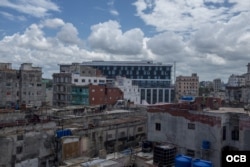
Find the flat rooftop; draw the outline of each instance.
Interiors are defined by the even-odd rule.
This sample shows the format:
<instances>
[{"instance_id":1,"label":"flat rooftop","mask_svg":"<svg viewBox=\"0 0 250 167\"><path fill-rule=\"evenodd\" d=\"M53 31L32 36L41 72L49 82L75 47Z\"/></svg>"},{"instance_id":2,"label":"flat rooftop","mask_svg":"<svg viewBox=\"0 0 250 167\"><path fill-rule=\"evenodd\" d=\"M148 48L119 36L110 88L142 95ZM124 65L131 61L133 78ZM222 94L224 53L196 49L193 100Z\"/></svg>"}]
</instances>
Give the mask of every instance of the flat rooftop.
<instances>
[{"instance_id":1,"label":"flat rooftop","mask_svg":"<svg viewBox=\"0 0 250 167\"><path fill-rule=\"evenodd\" d=\"M208 112L215 113L241 113L246 114L249 112L245 111L244 112L244 108L239 108L225 107L221 107L217 110L207 110L205 109L203 110Z\"/></svg>"}]
</instances>

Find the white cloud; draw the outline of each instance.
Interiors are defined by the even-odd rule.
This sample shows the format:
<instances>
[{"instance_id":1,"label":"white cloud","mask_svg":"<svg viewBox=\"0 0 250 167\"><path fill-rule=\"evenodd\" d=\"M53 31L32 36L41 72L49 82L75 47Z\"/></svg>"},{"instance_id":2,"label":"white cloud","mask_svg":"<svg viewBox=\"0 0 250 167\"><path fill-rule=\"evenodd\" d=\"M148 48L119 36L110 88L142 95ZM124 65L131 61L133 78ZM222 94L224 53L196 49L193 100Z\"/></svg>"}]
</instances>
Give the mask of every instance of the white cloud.
<instances>
[{"instance_id":1,"label":"white cloud","mask_svg":"<svg viewBox=\"0 0 250 167\"><path fill-rule=\"evenodd\" d=\"M10 20L14 21L15 20L22 21L26 21L26 18L23 16L17 16L10 14L12 13L4 12L0 12L1 15Z\"/></svg>"},{"instance_id":2,"label":"white cloud","mask_svg":"<svg viewBox=\"0 0 250 167\"><path fill-rule=\"evenodd\" d=\"M72 25L74 24L68 23L67 22L57 34L57 38L61 41L65 43L71 43L76 44L81 41L80 40L78 37L78 30Z\"/></svg>"},{"instance_id":3,"label":"white cloud","mask_svg":"<svg viewBox=\"0 0 250 167\"><path fill-rule=\"evenodd\" d=\"M115 0L109 0L107 4L109 6L109 10L110 14L114 16L118 16L119 14L119 12L115 9L115 5L113 4L115 4Z\"/></svg>"},{"instance_id":4,"label":"white cloud","mask_svg":"<svg viewBox=\"0 0 250 167\"><path fill-rule=\"evenodd\" d=\"M62 19L56 18L52 18L54 19L47 19L42 22L41 25L42 26L50 28L55 29L64 25L65 25L64 21Z\"/></svg>"},{"instance_id":5,"label":"white cloud","mask_svg":"<svg viewBox=\"0 0 250 167\"><path fill-rule=\"evenodd\" d=\"M225 80L231 73L242 71L242 73L246 72L245 65L249 62L250 50L250 27L249 23L250 19L250 4L248 0L239 1L235 0L226 1L222 0L217 1L213 0L192 0L194 1L186 0L160 0L156 1L148 0L137 0L134 4L136 8L136 15L143 20L146 24L154 27L159 33L148 40L147 45L156 60L161 60L162 62L177 61L177 74L182 75L188 75L195 72L202 74L200 78L206 80L215 78L214 70L218 70L215 77L220 77Z\"/></svg>"},{"instance_id":6,"label":"white cloud","mask_svg":"<svg viewBox=\"0 0 250 167\"><path fill-rule=\"evenodd\" d=\"M212 64L220 65L224 65L226 62L223 58L215 54L207 54L206 57L209 62L210 60Z\"/></svg>"},{"instance_id":7,"label":"white cloud","mask_svg":"<svg viewBox=\"0 0 250 167\"><path fill-rule=\"evenodd\" d=\"M235 12L239 12L246 7L241 7L246 4L249 10L249 1L247 5L246 0L234 2L237 4L232 7L229 5L224 4L224 6L217 7L216 5L212 7L205 4L203 0L174 0L176 1L168 0L159 0L154 2L146 0L137 0L134 4L136 8L137 12L137 16L139 16L147 25L151 25L155 27L159 31L189 31L190 29L195 30L199 29L201 25L209 23L225 22L231 19L235 14ZM211 0L208 2L220 3L225 1L215 1Z\"/></svg>"},{"instance_id":8,"label":"white cloud","mask_svg":"<svg viewBox=\"0 0 250 167\"><path fill-rule=\"evenodd\" d=\"M44 77L48 77L51 78L52 73L58 72L58 64L62 63L81 62L85 60L100 59L109 59L110 57L106 54L89 51L84 48L78 43L73 43L77 40L81 40L77 37L77 29L70 23L66 23L62 27L58 32L57 36L51 37L47 37L43 29L42 23L38 24L33 24L28 27L24 32L20 32L9 36L5 36L0 42L0 53L2 62L8 62L13 63L13 66L17 66L25 62L30 62L35 65L43 67ZM73 39L68 39L70 35ZM76 42L82 42L78 41Z\"/></svg>"},{"instance_id":9,"label":"white cloud","mask_svg":"<svg viewBox=\"0 0 250 167\"><path fill-rule=\"evenodd\" d=\"M150 39L147 43L148 48L151 49L152 52L158 55L163 55L170 56L174 54L176 55L176 54L180 53L184 49L184 45L185 45L181 36L175 34L171 32L166 32L164 33L163 33L156 35Z\"/></svg>"},{"instance_id":10,"label":"white cloud","mask_svg":"<svg viewBox=\"0 0 250 167\"><path fill-rule=\"evenodd\" d=\"M140 29L136 28L128 31L124 32L123 33L118 22L114 21L107 21L109 22L100 23L91 27L91 31L92 31L88 39L88 41L92 49L94 49L104 51L108 53L115 54L122 54L133 55L140 54L142 49L143 43L143 33Z\"/></svg>"},{"instance_id":11,"label":"white cloud","mask_svg":"<svg viewBox=\"0 0 250 167\"><path fill-rule=\"evenodd\" d=\"M119 12L117 10L111 9L110 12L112 15L117 16L119 15Z\"/></svg>"},{"instance_id":12,"label":"white cloud","mask_svg":"<svg viewBox=\"0 0 250 167\"><path fill-rule=\"evenodd\" d=\"M38 18L43 17L49 14L49 11L54 11L59 12L60 10L58 6L54 3L49 0L18 0L14 1L6 0L1 0L0 6L10 8L15 10L21 13L27 14Z\"/></svg>"}]
</instances>

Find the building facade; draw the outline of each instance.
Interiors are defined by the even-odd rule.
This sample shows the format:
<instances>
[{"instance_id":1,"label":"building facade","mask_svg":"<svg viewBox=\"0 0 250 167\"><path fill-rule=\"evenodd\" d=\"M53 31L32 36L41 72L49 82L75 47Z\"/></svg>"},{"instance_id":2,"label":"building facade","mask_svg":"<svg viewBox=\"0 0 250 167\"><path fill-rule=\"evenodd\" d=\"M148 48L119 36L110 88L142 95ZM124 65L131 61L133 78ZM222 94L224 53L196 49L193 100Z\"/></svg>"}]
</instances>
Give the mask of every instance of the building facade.
<instances>
[{"instance_id":1,"label":"building facade","mask_svg":"<svg viewBox=\"0 0 250 167\"><path fill-rule=\"evenodd\" d=\"M131 79L128 79L124 77L116 77L115 83L115 87L119 87L117 88L121 89L124 94L124 99L125 99L135 104L140 104L141 100L139 99L141 98L139 88L137 85L133 85Z\"/></svg>"},{"instance_id":2,"label":"building facade","mask_svg":"<svg viewBox=\"0 0 250 167\"><path fill-rule=\"evenodd\" d=\"M1 98L0 103L1 107L14 107L19 108L20 105L23 105L35 107L40 107L45 100L45 84L43 84L42 79L42 71L41 67L33 67L31 63L25 63L21 64L21 66L19 70L15 69L12 69L11 64L12 63L1 63L0 66L0 80L1 78L0 87L1 90L0 93Z\"/></svg>"},{"instance_id":3,"label":"building facade","mask_svg":"<svg viewBox=\"0 0 250 167\"><path fill-rule=\"evenodd\" d=\"M70 73L54 73L53 76L53 106L57 106L58 107L71 105L71 101L72 85L71 80L72 82L72 74Z\"/></svg>"},{"instance_id":4,"label":"building facade","mask_svg":"<svg viewBox=\"0 0 250 167\"><path fill-rule=\"evenodd\" d=\"M106 77L102 75L100 71L91 67L81 67L76 63L71 64L74 67L68 66L64 66L66 67L61 69L60 73L53 73L53 105L58 107L74 105L106 105L104 104L110 105L114 104L118 100L123 99L123 94L119 88L115 88L107 85Z\"/></svg>"},{"instance_id":5,"label":"building facade","mask_svg":"<svg viewBox=\"0 0 250 167\"><path fill-rule=\"evenodd\" d=\"M77 85L90 85L88 84L97 85L105 85L106 83L106 77L102 76L82 76L79 74L72 74L72 84Z\"/></svg>"},{"instance_id":6,"label":"building facade","mask_svg":"<svg viewBox=\"0 0 250 167\"><path fill-rule=\"evenodd\" d=\"M234 150L249 150L250 148L249 140L250 136L250 127L249 122L250 118L248 114L243 111L243 109L223 108L217 110L203 111L203 112L192 110L188 110L189 106L186 108L178 106L164 106L152 106L152 108L148 110L148 140L155 142L162 142L174 144L177 148L179 154L183 154L195 158L207 160L212 162L214 167L221 167L221 158L223 151ZM204 145L204 143L209 143L208 145Z\"/></svg>"},{"instance_id":7,"label":"building facade","mask_svg":"<svg viewBox=\"0 0 250 167\"><path fill-rule=\"evenodd\" d=\"M171 79L172 65L168 65L160 63L153 63L153 61L90 61L88 62L84 62L79 65L81 66L76 67L76 64L68 65L60 65L60 72L66 72L73 69L79 69L85 67L92 67L101 71L102 74L107 77L107 82L113 82L116 76L120 76L128 78L132 80L132 85L138 85L140 90L141 100L145 100L149 103L153 104L159 102L170 102L174 100L174 88L171 87Z\"/></svg>"},{"instance_id":8,"label":"building facade","mask_svg":"<svg viewBox=\"0 0 250 167\"><path fill-rule=\"evenodd\" d=\"M85 105L89 106L100 105L113 105L115 104L117 100L119 100L123 99L123 93L119 88L113 87L109 87L105 85L93 85L91 84L86 86L72 85L72 92L71 101L71 105Z\"/></svg>"},{"instance_id":9,"label":"building facade","mask_svg":"<svg viewBox=\"0 0 250 167\"><path fill-rule=\"evenodd\" d=\"M217 78L213 80L213 86L214 92L217 92L221 90L222 88L222 82L220 78Z\"/></svg>"},{"instance_id":10,"label":"building facade","mask_svg":"<svg viewBox=\"0 0 250 167\"><path fill-rule=\"evenodd\" d=\"M180 76L176 77L175 88L176 93L176 97L177 101L182 96L198 96L199 94L199 78L196 73L194 73L190 76Z\"/></svg>"},{"instance_id":11,"label":"building facade","mask_svg":"<svg viewBox=\"0 0 250 167\"><path fill-rule=\"evenodd\" d=\"M248 63L247 66L247 72L248 73L244 74L245 78L245 84L248 88L250 85L250 63Z\"/></svg>"},{"instance_id":12,"label":"building facade","mask_svg":"<svg viewBox=\"0 0 250 167\"><path fill-rule=\"evenodd\" d=\"M229 77L227 86L230 87L240 87L245 86L246 82L246 80L244 76L242 75L235 75L233 74Z\"/></svg>"}]
</instances>

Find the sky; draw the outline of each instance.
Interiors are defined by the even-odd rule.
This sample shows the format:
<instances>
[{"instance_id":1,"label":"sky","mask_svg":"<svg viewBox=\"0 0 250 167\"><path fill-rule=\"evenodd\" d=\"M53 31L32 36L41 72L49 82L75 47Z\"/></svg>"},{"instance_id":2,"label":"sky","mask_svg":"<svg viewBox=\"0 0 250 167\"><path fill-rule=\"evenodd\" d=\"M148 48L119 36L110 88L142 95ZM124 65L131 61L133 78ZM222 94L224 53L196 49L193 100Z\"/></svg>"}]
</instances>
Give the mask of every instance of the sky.
<instances>
[{"instance_id":1,"label":"sky","mask_svg":"<svg viewBox=\"0 0 250 167\"><path fill-rule=\"evenodd\" d=\"M220 78L226 83L230 74L243 74L247 72L247 65L250 60L250 0L1 0L0 7L0 62L5 62L12 63L12 68L19 68L21 63L33 63L34 66L39 66L43 68L43 78L52 78L53 73L59 72L59 68L58 64L70 64L73 62L79 62L97 60L151 60L168 64L172 64L176 61L176 76L180 75L189 76L193 73L197 73L201 81L211 81L216 78Z\"/></svg>"}]
</instances>

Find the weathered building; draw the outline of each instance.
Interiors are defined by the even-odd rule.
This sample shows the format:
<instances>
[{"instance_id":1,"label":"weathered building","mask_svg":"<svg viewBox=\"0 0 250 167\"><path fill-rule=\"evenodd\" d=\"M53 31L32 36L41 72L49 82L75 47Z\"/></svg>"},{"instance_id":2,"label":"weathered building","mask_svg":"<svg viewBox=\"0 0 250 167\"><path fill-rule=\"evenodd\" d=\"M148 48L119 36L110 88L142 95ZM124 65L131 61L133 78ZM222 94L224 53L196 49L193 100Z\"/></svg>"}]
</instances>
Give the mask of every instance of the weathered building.
<instances>
[{"instance_id":1,"label":"weathered building","mask_svg":"<svg viewBox=\"0 0 250 167\"><path fill-rule=\"evenodd\" d=\"M54 134L56 127L56 123L51 121L46 117L40 119L35 115L28 115L23 112L17 112L19 111L11 112L9 109L8 112L0 113L0 147L0 166L9 167L15 166L18 167L25 166L40 167L51 166L55 159L55 149Z\"/></svg>"},{"instance_id":2,"label":"weathered building","mask_svg":"<svg viewBox=\"0 0 250 167\"><path fill-rule=\"evenodd\" d=\"M217 78L213 80L213 88L214 92L220 92L218 91L222 90L222 82L220 78Z\"/></svg>"},{"instance_id":3,"label":"weathered building","mask_svg":"<svg viewBox=\"0 0 250 167\"><path fill-rule=\"evenodd\" d=\"M45 86L42 82L42 71L41 67L33 67L31 63L25 63L21 64L21 66L19 70L13 69L12 68L10 63L1 63L0 66L0 80L1 78L0 87L0 94L1 98L0 102L0 106L5 107L14 107L19 108L19 106L25 104L26 106L39 107L41 106L43 101L45 101Z\"/></svg>"},{"instance_id":4,"label":"weathered building","mask_svg":"<svg viewBox=\"0 0 250 167\"><path fill-rule=\"evenodd\" d=\"M71 98L72 86L72 82L71 84L72 77L71 73L54 73L53 76L53 106L57 106L59 107L63 106L67 106L71 105Z\"/></svg>"},{"instance_id":5,"label":"weathered building","mask_svg":"<svg viewBox=\"0 0 250 167\"><path fill-rule=\"evenodd\" d=\"M146 121L146 110L142 108L140 109L138 108L134 110L114 110L102 112L93 112L85 108L78 107L72 108L66 107L68 108L58 110L55 114L56 114L58 119L56 121L58 126L57 137L56 135L58 145L57 154L57 159L60 161L66 161L66 160L78 157L85 157L83 156L92 157L101 156L102 152L106 152L104 154L110 153L123 150L127 148L135 146L146 137L147 130ZM61 133L63 128L65 132L66 131L70 130L70 133ZM73 113L75 116L72 117Z\"/></svg>"},{"instance_id":6,"label":"weathered building","mask_svg":"<svg viewBox=\"0 0 250 167\"><path fill-rule=\"evenodd\" d=\"M107 86L108 85L93 85L91 84L87 86L72 85L72 100L71 104L74 105L91 105L89 106L98 105L114 105L117 100L119 100L123 99L123 93L119 88Z\"/></svg>"},{"instance_id":7,"label":"weathered building","mask_svg":"<svg viewBox=\"0 0 250 167\"><path fill-rule=\"evenodd\" d=\"M75 63L70 66L63 66L64 68L61 67L60 73L53 74L53 105L58 107L62 106L79 105L97 105L114 104L118 100L123 99L123 95L122 91L118 88L114 87L106 82L106 77L102 76L99 70L89 67L81 66Z\"/></svg>"},{"instance_id":8,"label":"weathered building","mask_svg":"<svg viewBox=\"0 0 250 167\"><path fill-rule=\"evenodd\" d=\"M168 143L174 144L177 148L177 152L183 154L196 158L208 160L212 162L214 167L220 167L221 163L220 158L223 151L230 150L249 150L250 148L249 140L250 136L250 116L240 108L221 108L218 110L211 110L205 109L202 111L192 110L190 105L182 104L167 104L169 105L150 106L148 110L148 131L147 135L149 141Z\"/></svg>"}]
</instances>

